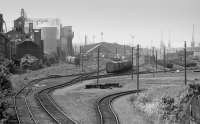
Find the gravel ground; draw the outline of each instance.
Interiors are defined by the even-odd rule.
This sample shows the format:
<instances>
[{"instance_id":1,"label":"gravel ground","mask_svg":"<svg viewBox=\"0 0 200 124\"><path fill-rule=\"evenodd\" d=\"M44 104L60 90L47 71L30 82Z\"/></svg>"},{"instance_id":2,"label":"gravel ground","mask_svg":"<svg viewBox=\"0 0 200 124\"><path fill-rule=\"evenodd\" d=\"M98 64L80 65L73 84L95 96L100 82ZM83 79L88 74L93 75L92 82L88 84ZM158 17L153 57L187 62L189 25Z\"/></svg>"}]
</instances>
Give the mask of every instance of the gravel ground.
<instances>
[{"instance_id":1,"label":"gravel ground","mask_svg":"<svg viewBox=\"0 0 200 124\"><path fill-rule=\"evenodd\" d=\"M95 80L91 80L89 81L85 81L80 84L74 85L73 86L57 90L51 94L54 99L60 106L65 112L66 114L74 120L81 124L93 124L97 123L95 107L96 100L101 96L118 90L114 89L112 91L104 89L92 89L90 90L84 89L85 84L95 83L97 81Z\"/></svg>"},{"instance_id":2,"label":"gravel ground","mask_svg":"<svg viewBox=\"0 0 200 124\"><path fill-rule=\"evenodd\" d=\"M26 84L31 81L31 80L36 79L50 75L67 75L80 72L80 69L77 67L73 65L69 64L58 64L60 65L56 65L46 68L35 71L31 71L24 74L14 75L11 76L11 80L15 91L16 92ZM51 86L66 82L68 80L73 79L68 77L68 78L49 79L47 80L41 81L37 84L35 84L31 87L32 91L30 95L29 97L28 95L28 100L35 117L39 122L41 124L51 124L55 123L47 114L45 111L41 110L40 106L37 105L39 104L35 101L34 94L36 92L37 92L43 88L50 86Z\"/></svg>"},{"instance_id":3,"label":"gravel ground","mask_svg":"<svg viewBox=\"0 0 200 124\"><path fill-rule=\"evenodd\" d=\"M52 93L52 96L58 104L65 112L68 116L72 118L78 122L82 124L92 124L97 123L95 107L96 100L103 95L109 94L115 92L123 91L127 90L131 90L136 88L136 78L134 75L134 80L131 80L131 76L122 76L120 77L115 77L102 79L101 78L100 83L119 83L123 86L122 88L104 89L93 89L87 90L89 89L84 89L85 84L95 83L97 81L95 80L87 81L83 82L80 84L65 88L56 90L56 91ZM141 75L140 82L140 88L149 88L156 85L170 86L173 85L182 85L184 82L183 77L184 73L161 73L163 74L158 74L157 73L155 77L152 77L152 74ZM139 112L137 112L137 109L131 109L134 111L126 111L126 114L130 116L130 117L127 117L131 120L125 120L128 118L122 118L125 114L122 112L118 112L116 109L121 110L122 105L121 102L115 102L114 105L120 107L115 109L119 115L122 122L132 122L132 117L137 116L137 121L133 121L135 122L144 122L144 123L145 124L151 122L151 120L149 120L144 116L143 118L143 114ZM133 108L133 107L128 100L124 100L125 107L122 109L127 110L131 110L128 108ZM200 74L194 73L192 73L188 75L188 79L191 80L195 79ZM121 105L116 105L116 104L120 104ZM144 121L144 117L146 120Z\"/></svg>"},{"instance_id":4,"label":"gravel ground","mask_svg":"<svg viewBox=\"0 0 200 124\"><path fill-rule=\"evenodd\" d=\"M57 64L50 67L49 67L34 71L27 71L27 73L21 74L17 74L13 75L12 74L10 78L15 92L19 91L22 87L32 80L40 78L49 76L50 75L65 75L76 74L81 72L81 68L76 66L72 64L68 64L65 63L61 64ZM68 80L70 80L70 78L56 78L58 79L53 79L45 80L38 83L40 84L34 84L31 89L32 89L33 94L28 97L28 100L34 112L36 117L39 121L39 123L53 123L53 122L42 109L41 111L40 108L37 104L33 96L34 93L37 92L43 88L50 86L51 86L66 82ZM91 66L92 64L88 62L84 64L84 69L86 72L90 72L95 69L96 69L96 66Z\"/></svg>"}]
</instances>

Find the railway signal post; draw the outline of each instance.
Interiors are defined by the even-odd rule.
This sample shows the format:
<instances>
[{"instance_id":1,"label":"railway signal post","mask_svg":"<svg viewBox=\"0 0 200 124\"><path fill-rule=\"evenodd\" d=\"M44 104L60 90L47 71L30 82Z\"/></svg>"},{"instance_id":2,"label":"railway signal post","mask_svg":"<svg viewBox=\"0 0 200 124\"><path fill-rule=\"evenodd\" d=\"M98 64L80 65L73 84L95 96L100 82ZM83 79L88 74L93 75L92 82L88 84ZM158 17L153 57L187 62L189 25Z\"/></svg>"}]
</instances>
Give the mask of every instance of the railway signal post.
<instances>
[{"instance_id":1,"label":"railway signal post","mask_svg":"<svg viewBox=\"0 0 200 124\"><path fill-rule=\"evenodd\" d=\"M137 90L139 90L139 43L137 46L137 59L136 57L137 63L136 61L137 67ZM138 93L138 92L137 91L137 93Z\"/></svg>"},{"instance_id":2,"label":"railway signal post","mask_svg":"<svg viewBox=\"0 0 200 124\"><path fill-rule=\"evenodd\" d=\"M185 80L184 78L185 82L185 85L187 85L187 74L186 63L187 65L186 60L186 55L187 51L186 50L187 46L186 45L186 40L184 43L184 67L185 73L184 71Z\"/></svg>"},{"instance_id":3,"label":"railway signal post","mask_svg":"<svg viewBox=\"0 0 200 124\"><path fill-rule=\"evenodd\" d=\"M99 59L100 47L98 46L97 61L97 86L99 83Z\"/></svg>"}]
</instances>

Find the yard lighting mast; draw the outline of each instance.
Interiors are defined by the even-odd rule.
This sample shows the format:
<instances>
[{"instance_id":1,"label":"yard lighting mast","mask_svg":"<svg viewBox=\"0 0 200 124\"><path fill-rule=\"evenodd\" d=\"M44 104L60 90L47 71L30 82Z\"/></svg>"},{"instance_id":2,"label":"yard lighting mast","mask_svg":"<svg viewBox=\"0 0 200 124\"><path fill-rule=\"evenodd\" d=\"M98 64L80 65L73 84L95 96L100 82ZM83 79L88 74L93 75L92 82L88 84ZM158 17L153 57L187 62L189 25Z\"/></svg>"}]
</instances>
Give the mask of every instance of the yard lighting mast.
<instances>
[{"instance_id":1,"label":"yard lighting mast","mask_svg":"<svg viewBox=\"0 0 200 124\"><path fill-rule=\"evenodd\" d=\"M133 55L134 43L133 45L135 36L133 35L131 35L132 41L132 49L131 54L132 52L131 56L132 60L132 64L131 77L133 81Z\"/></svg>"}]
</instances>

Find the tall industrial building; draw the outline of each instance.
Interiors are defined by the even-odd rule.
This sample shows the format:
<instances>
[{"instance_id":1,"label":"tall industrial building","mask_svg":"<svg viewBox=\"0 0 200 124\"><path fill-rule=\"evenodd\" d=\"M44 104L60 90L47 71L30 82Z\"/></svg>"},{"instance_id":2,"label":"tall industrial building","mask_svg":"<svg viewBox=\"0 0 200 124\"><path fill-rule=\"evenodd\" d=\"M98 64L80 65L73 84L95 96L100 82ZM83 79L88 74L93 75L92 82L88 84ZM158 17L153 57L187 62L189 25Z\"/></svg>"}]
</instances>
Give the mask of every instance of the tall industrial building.
<instances>
[{"instance_id":1,"label":"tall industrial building","mask_svg":"<svg viewBox=\"0 0 200 124\"><path fill-rule=\"evenodd\" d=\"M36 29L41 29L41 37L43 41L44 53L49 54L51 54L53 52L58 54L58 50L57 49L61 47L60 38L60 24L61 24L59 19L55 18L28 18L30 19L26 19L25 26L25 32L28 32L28 28L27 28L29 23L31 23L33 24L33 28Z\"/></svg>"},{"instance_id":2,"label":"tall industrial building","mask_svg":"<svg viewBox=\"0 0 200 124\"><path fill-rule=\"evenodd\" d=\"M74 51L72 41L74 36L74 32L72 30L72 26L65 26L61 28L61 36L60 34L61 43L62 43L64 47L64 51L65 51L67 56L73 56L74 55Z\"/></svg>"},{"instance_id":3,"label":"tall industrial building","mask_svg":"<svg viewBox=\"0 0 200 124\"><path fill-rule=\"evenodd\" d=\"M44 53L49 54L51 54L53 52L57 53L57 45L58 47L57 38L57 34L56 36L57 32L57 28L55 27L42 27L41 29L42 33L41 31L41 36L43 41L44 49Z\"/></svg>"}]
</instances>

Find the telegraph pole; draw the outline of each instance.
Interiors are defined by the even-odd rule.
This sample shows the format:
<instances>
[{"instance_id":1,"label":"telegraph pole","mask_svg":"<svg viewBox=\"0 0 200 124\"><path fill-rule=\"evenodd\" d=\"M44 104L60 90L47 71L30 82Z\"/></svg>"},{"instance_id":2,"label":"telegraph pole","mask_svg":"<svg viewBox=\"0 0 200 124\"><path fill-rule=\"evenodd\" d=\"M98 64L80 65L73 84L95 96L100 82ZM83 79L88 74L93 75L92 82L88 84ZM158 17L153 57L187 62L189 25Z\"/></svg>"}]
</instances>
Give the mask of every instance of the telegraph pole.
<instances>
[{"instance_id":1,"label":"telegraph pole","mask_svg":"<svg viewBox=\"0 0 200 124\"><path fill-rule=\"evenodd\" d=\"M156 74L157 72L157 49L156 52L156 59L155 57L156 61L155 59L156 65Z\"/></svg>"},{"instance_id":2,"label":"telegraph pole","mask_svg":"<svg viewBox=\"0 0 200 124\"><path fill-rule=\"evenodd\" d=\"M131 74L132 72L131 76L133 81L133 52L134 44L134 40L135 36L131 35L132 41L132 55L131 53L132 61L132 67Z\"/></svg>"},{"instance_id":3,"label":"telegraph pole","mask_svg":"<svg viewBox=\"0 0 200 124\"><path fill-rule=\"evenodd\" d=\"M85 47L87 44L87 35L85 35Z\"/></svg>"},{"instance_id":4,"label":"telegraph pole","mask_svg":"<svg viewBox=\"0 0 200 124\"><path fill-rule=\"evenodd\" d=\"M131 56L132 60L132 66L131 75L132 81L133 79L133 46L132 48L132 52Z\"/></svg>"},{"instance_id":5,"label":"telegraph pole","mask_svg":"<svg viewBox=\"0 0 200 124\"><path fill-rule=\"evenodd\" d=\"M154 51L154 47L152 48L153 50L152 50L153 62L153 77L155 77L155 70L154 72L155 68L154 70L155 60Z\"/></svg>"},{"instance_id":6,"label":"telegraph pole","mask_svg":"<svg viewBox=\"0 0 200 124\"><path fill-rule=\"evenodd\" d=\"M166 52L165 54L166 50L165 52L165 46L164 46L163 59L164 68L164 72L166 72Z\"/></svg>"},{"instance_id":7,"label":"telegraph pole","mask_svg":"<svg viewBox=\"0 0 200 124\"><path fill-rule=\"evenodd\" d=\"M81 66L82 74L84 72L83 65L83 57L82 46L80 46L80 56L81 60L80 58L81 62Z\"/></svg>"},{"instance_id":8,"label":"telegraph pole","mask_svg":"<svg viewBox=\"0 0 200 124\"><path fill-rule=\"evenodd\" d=\"M97 60L97 86L99 83L99 55L100 49L98 45L98 49Z\"/></svg>"},{"instance_id":9,"label":"telegraph pole","mask_svg":"<svg viewBox=\"0 0 200 124\"><path fill-rule=\"evenodd\" d=\"M125 40L124 43L124 58L126 55L126 51Z\"/></svg>"},{"instance_id":10,"label":"telegraph pole","mask_svg":"<svg viewBox=\"0 0 200 124\"><path fill-rule=\"evenodd\" d=\"M80 59L81 63L80 68L81 66L81 73L83 76L83 61L82 50L82 46L80 46ZM82 81L82 78L80 78L80 81Z\"/></svg>"},{"instance_id":11,"label":"telegraph pole","mask_svg":"<svg viewBox=\"0 0 200 124\"><path fill-rule=\"evenodd\" d=\"M137 60L136 58L137 62L137 90L139 90L139 43L137 46Z\"/></svg>"},{"instance_id":12,"label":"telegraph pole","mask_svg":"<svg viewBox=\"0 0 200 124\"><path fill-rule=\"evenodd\" d=\"M116 49L116 59L117 57L117 47Z\"/></svg>"},{"instance_id":13,"label":"telegraph pole","mask_svg":"<svg viewBox=\"0 0 200 124\"><path fill-rule=\"evenodd\" d=\"M187 85L187 76L186 63L187 65L186 60L186 56L187 50L186 52L187 45L186 47L186 42L185 40L184 47L184 63L185 67L184 65L185 73L185 85Z\"/></svg>"}]
</instances>

